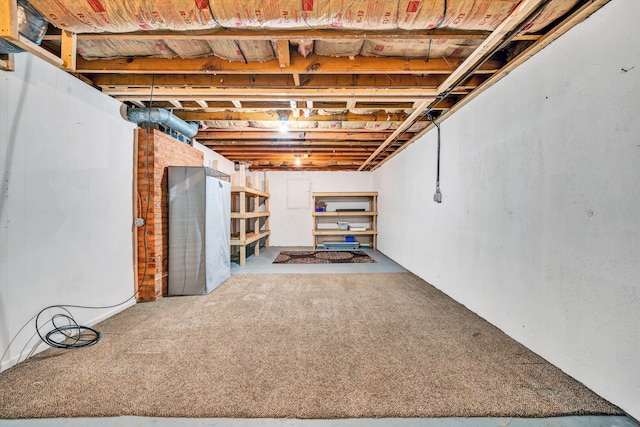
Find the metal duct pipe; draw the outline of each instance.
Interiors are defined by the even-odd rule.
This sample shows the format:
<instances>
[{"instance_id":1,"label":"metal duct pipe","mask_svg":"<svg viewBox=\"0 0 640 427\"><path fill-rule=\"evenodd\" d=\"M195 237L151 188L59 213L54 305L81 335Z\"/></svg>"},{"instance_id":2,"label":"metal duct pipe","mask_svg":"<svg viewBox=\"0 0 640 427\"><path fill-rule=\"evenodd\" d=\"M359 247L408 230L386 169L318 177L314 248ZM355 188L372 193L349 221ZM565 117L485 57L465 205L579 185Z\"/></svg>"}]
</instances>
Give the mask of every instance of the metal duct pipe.
<instances>
[{"instance_id":1,"label":"metal duct pipe","mask_svg":"<svg viewBox=\"0 0 640 427\"><path fill-rule=\"evenodd\" d=\"M195 123L189 123L179 118L166 109L160 108L127 108L126 116L128 120L137 124L149 122L163 124L172 129L190 138L194 137L197 133L198 129L198 125Z\"/></svg>"}]
</instances>

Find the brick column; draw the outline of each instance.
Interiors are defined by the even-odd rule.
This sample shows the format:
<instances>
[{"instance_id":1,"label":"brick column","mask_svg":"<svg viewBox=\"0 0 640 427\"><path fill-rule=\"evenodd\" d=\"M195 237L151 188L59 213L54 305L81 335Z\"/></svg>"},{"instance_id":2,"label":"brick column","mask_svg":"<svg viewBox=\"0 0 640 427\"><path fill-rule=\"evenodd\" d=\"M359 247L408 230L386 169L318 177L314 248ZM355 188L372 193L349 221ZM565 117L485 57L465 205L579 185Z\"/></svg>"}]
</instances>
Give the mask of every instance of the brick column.
<instances>
[{"instance_id":1,"label":"brick column","mask_svg":"<svg viewBox=\"0 0 640 427\"><path fill-rule=\"evenodd\" d=\"M167 166L203 166L203 153L187 144L157 130L152 129L148 135L146 129L138 129L137 174L138 210L138 216L145 219L145 226L137 228L138 260L138 302L155 301L167 294L168 276L168 189Z\"/></svg>"}]
</instances>

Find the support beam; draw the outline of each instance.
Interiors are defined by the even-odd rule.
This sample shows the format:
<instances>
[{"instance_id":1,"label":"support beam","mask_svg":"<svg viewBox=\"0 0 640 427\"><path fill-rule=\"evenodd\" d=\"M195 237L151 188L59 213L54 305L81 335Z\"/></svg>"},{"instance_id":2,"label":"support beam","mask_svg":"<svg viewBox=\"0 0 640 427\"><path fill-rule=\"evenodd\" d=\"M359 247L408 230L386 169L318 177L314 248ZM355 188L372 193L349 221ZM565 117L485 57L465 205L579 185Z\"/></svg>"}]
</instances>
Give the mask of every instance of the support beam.
<instances>
[{"instance_id":1,"label":"support beam","mask_svg":"<svg viewBox=\"0 0 640 427\"><path fill-rule=\"evenodd\" d=\"M231 149L235 150L248 151L257 148L297 147L298 150L305 149L324 148L339 149L341 150L356 147L369 147L371 152L383 142L385 138L365 141L345 140L341 139L314 141L295 140L273 141L259 141L251 140L247 141L239 140L213 140L198 137L197 141L210 147L217 151L223 151Z\"/></svg>"},{"instance_id":2,"label":"support beam","mask_svg":"<svg viewBox=\"0 0 640 427\"><path fill-rule=\"evenodd\" d=\"M200 107L205 109L210 107L206 101L199 99L195 99L197 100L194 100Z\"/></svg>"},{"instance_id":3,"label":"support beam","mask_svg":"<svg viewBox=\"0 0 640 427\"><path fill-rule=\"evenodd\" d=\"M64 30L62 31L61 50L61 57L63 61L63 68L68 71L75 71L77 66L77 34Z\"/></svg>"},{"instance_id":4,"label":"support beam","mask_svg":"<svg viewBox=\"0 0 640 427\"><path fill-rule=\"evenodd\" d=\"M332 108L343 108L347 100L345 96L336 95L317 95L318 91L308 91L287 95L245 95L241 97L243 104L243 108L248 103L258 103L269 102L288 103L291 99L302 102L312 97L315 103L340 103L341 105ZM375 104L376 108L382 108L381 105L388 104L409 103L415 100L431 100L435 99L435 94L426 93L422 96L401 95L395 96L357 96L358 103L366 103ZM179 98L183 102L193 102L197 99L203 99L209 102L217 102L238 100L239 95L236 94L227 96L223 95L219 95L205 96L201 95L195 96L182 96L170 95L156 96L154 93L154 100L167 102L171 99ZM123 101L147 101L150 97L142 95L114 95L113 98ZM253 91L261 91L261 89L257 88ZM256 108L266 108L262 105ZM315 108L322 108L315 104ZM390 106L395 109L400 107ZM409 104L406 108L411 108ZM375 108L371 106L365 108ZM216 110L220 108L212 108Z\"/></svg>"},{"instance_id":5,"label":"support beam","mask_svg":"<svg viewBox=\"0 0 640 427\"><path fill-rule=\"evenodd\" d=\"M252 159L267 160L270 158L276 158L292 154L306 154L311 157L320 158L342 158L346 157L353 158L358 158L364 161L372 151L372 149L361 148L350 152L343 150L337 150L333 148L326 148L323 150L316 148L309 150L302 148L297 148L282 147L275 149L270 149L247 151L242 151L236 152L223 150L221 154L233 160L247 159L248 160Z\"/></svg>"},{"instance_id":6,"label":"support beam","mask_svg":"<svg viewBox=\"0 0 640 427\"><path fill-rule=\"evenodd\" d=\"M275 100L282 99L289 102L289 98L306 97L313 100L317 99L340 98L345 101L344 97L349 97L353 100L388 97L406 99L423 99L427 97L434 98L437 93L432 89L417 87L412 88L380 87L375 88L367 87L357 88L351 87L343 88L339 87L327 88L320 90L316 88L271 88L241 87L191 88L154 87L153 92L153 98L170 97L188 100L202 99L206 100L222 96L235 96L239 99L270 99ZM149 86L144 88L103 88L104 93L114 97L149 97L152 90Z\"/></svg>"},{"instance_id":7,"label":"support beam","mask_svg":"<svg viewBox=\"0 0 640 427\"><path fill-rule=\"evenodd\" d=\"M548 3L549 0L523 0L507 18L466 58L462 64L458 66L438 88L438 93L444 93L451 89L461 79L468 73L481 61L486 60L487 54L497 47L501 45L507 37L511 36L516 28L539 9L544 3Z\"/></svg>"},{"instance_id":8,"label":"support beam","mask_svg":"<svg viewBox=\"0 0 640 427\"><path fill-rule=\"evenodd\" d=\"M307 118L303 117L297 118L289 117L288 121L305 122L332 121L371 122L379 122L383 123L392 122L404 122L407 117L406 113L389 113L382 110L375 113L369 114L360 114L350 113L323 115L316 114ZM175 114L186 121L199 121L204 120L219 121L223 120L230 121L278 121L279 116L275 111L267 112L232 112L228 111L207 113L176 111ZM428 105L433 100L426 100L422 103Z\"/></svg>"},{"instance_id":9,"label":"support beam","mask_svg":"<svg viewBox=\"0 0 640 427\"><path fill-rule=\"evenodd\" d=\"M358 104L357 109L368 110L383 110L393 113L403 112L415 109L408 100L394 102L390 103L386 99L381 102L374 101ZM285 109L289 107L282 101L275 102L260 100L255 100L252 102L247 102L243 104L243 108L232 108L237 112L256 112L260 111L264 112ZM188 105L184 105L184 103L195 101L188 99L180 99L184 106L180 109L184 111L211 112L219 112L230 108L223 102L210 103L208 108L203 108L199 106ZM321 100L322 104L320 108L326 110L345 110L345 99L330 102ZM433 103L430 109L435 110L446 110L455 104L455 99L450 97L436 103ZM313 110L301 106L300 110L309 117ZM127 99L123 97L115 97L118 99L124 101L132 102L132 99ZM135 97L136 102L141 102L139 97ZM298 103L305 102L298 99ZM162 102L168 102L164 98ZM217 105L223 103L226 105Z\"/></svg>"},{"instance_id":10,"label":"support beam","mask_svg":"<svg viewBox=\"0 0 640 427\"><path fill-rule=\"evenodd\" d=\"M5 71L15 71L14 54L8 54L6 55L0 55L0 70Z\"/></svg>"},{"instance_id":11,"label":"support beam","mask_svg":"<svg viewBox=\"0 0 640 427\"><path fill-rule=\"evenodd\" d=\"M552 31L541 37L532 45L507 64L501 71L488 78L487 81L469 95L460 100L455 106L440 116L439 121L443 121L488 89L511 72L575 26L586 19L611 0L594 0L584 5L557 25ZM373 167L372 170L376 170L389 160L397 155L414 142L418 140L428 132L436 127L431 124L403 144L396 150Z\"/></svg>"},{"instance_id":12,"label":"support beam","mask_svg":"<svg viewBox=\"0 0 640 427\"><path fill-rule=\"evenodd\" d=\"M279 62L280 68L288 68L291 64L289 45L289 40L277 40L277 57Z\"/></svg>"},{"instance_id":13,"label":"support beam","mask_svg":"<svg viewBox=\"0 0 640 427\"><path fill-rule=\"evenodd\" d=\"M176 88L183 87L273 87L296 87L294 80L289 74L269 74L263 75L235 74L228 74L223 76L200 74L92 74L91 78L94 85L102 87L107 90L129 87L149 88L152 84L157 87L167 86ZM321 89L335 87L390 87L425 88L436 89L446 78L447 74L425 75L401 74L394 73L386 75L365 73L367 74L317 74L304 76L304 87ZM466 89L473 89L483 82L487 76L480 74L465 80L460 87Z\"/></svg>"},{"instance_id":14,"label":"support beam","mask_svg":"<svg viewBox=\"0 0 640 427\"><path fill-rule=\"evenodd\" d=\"M396 130L393 134L388 137L386 141L382 144L378 148L358 169L358 171L362 171L377 155L391 144L395 139L399 135L415 123L419 117L429 105L430 101L423 101L414 111Z\"/></svg>"},{"instance_id":15,"label":"support beam","mask_svg":"<svg viewBox=\"0 0 640 427\"><path fill-rule=\"evenodd\" d=\"M242 108L242 104L241 101L237 100L233 100L231 101L235 108L240 109Z\"/></svg>"},{"instance_id":16,"label":"support beam","mask_svg":"<svg viewBox=\"0 0 640 427\"><path fill-rule=\"evenodd\" d=\"M64 63L62 59L52 54L23 36L19 33L17 15L17 0L0 0L0 36L20 48L58 67L62 67Z\"/></svg>"},{"instance_id":17,"label":"support beam","mask_svg":"<svg viewBox=\"0 0 640 427\"><path fill-rule=\"evenodd\" d=\"M27 38L21 35L20 35L18 40L9 40L14 44L28 52L42 59L59 68L63 68L64 62L61 58L55 55L43 48L37 45Z\"/></svg>"},{"instance_id":18,"label":"support beam","mask_svg":"<svg viewBox=\"0 0 640 427\"><path fill-rule=\"evenodd\" d=\"M174 107L179 109L183 108L182 103L179 101L175 99L171 99L167 101L170 102Z\"/></svg>"},{"instance_id":19,"label":"support beam","mask_svg":"<svg viewBox=\"0 0 640 427\"><path fill-rule=\"evenodd\" d=\"M292 117L296 118L300 118L300 110L297 106L297 101L290 101L290 104L292 112Z\"/></svg>"},{"instance_id":20,"label":"support beam","mask_svg":"<svg viewBox=\"0 0 640 427\"><path fill-rule=\"evenodd\" d=\"M384 140L394 131L379 131L373 132L367 129L359 130L346 130L342 129L333 131L313 129L309 130L291 131L286 134L279 133L276 129L272 130L258 129L252 131L224 130L212 128L207 128L198 132L197 137L198 141L211 141L210 143L214 145L259 145L264 144L268 140L272 144L298 144L302 143L317 144L326 144L338 142L342 145L356 144L360 142L373 145L379 145L374 140Z\"/></svg>"},{"instance_id":21,"label":"support beam","mask_svg":"<svg viewBox=\"0 0 640 427\"><path fill-rule=\"evenodd\" d=\"M377 39L410 40L437 40L441 39L450 40L482 40L489 35L489 31L457 30L436 29L424 30L394 30L370 31L352 30L310 29L300 30L290 29L261 32L252 29L245 30L225 28L202 31L179 32L153 31L122 33L80 34L80 40L194 40L288 40L354 40ZM47 35L45 40L59 41L60 35ZM536 36L527 34L527 41Z\"/></svg>"},{"instance_id":22,"label":"support beam","mask_svg":"<svg viewBox=\"0 0 640 427\"><path fill-rule=\"evenodd\" d=\"M12 40L16 40L19 38L19 34L17 18L17 0L0 0L0 36Z\"/></svg>"},{"instance_id":23,"label":"support beam","mask_svg":"<svg viewBox=\"0 0 640 427\"><path fill-rule=\"evenodd\" d=\"M432 58L427 62L420 58L405 59L399 58L356 57L352 59L345 57L322 57L315 54L305 58L294 51L291 55L291 66L283 70L277 60L262 62L232 62L216 57L210 57L187 59L175 58L171 59L159 58L125 58L88 61L79 57L77 71L83 73L178 74L214 74L218 76L225 74L378 74L443 74L448 75L463 62L461 58ZM482 74L493 74L503 66L503 62L492 60L485 63L476 73Z\"/></svg>"}]
</instances>

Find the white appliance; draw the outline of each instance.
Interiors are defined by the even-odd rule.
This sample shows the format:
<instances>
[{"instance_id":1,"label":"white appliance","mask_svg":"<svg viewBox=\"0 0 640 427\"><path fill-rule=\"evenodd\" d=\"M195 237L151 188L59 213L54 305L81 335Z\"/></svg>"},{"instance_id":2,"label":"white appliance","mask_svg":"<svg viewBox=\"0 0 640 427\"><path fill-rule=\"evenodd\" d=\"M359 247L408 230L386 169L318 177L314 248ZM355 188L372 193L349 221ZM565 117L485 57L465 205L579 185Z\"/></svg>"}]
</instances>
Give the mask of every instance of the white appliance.
<instances>
[{"instance_id":1,"label":"white appliance","mask_svg":"<svg viewBox=\"0 0 640 427\"><path fill-rule=\"evenodd\" d=\"M173 166L168 168L169 212L169 246L168 295L200 295L209 293L230 277L230 212L231 186L229 182L216 177L229 177L212 169L204 167Z\"/></svg>"}]
</instances>

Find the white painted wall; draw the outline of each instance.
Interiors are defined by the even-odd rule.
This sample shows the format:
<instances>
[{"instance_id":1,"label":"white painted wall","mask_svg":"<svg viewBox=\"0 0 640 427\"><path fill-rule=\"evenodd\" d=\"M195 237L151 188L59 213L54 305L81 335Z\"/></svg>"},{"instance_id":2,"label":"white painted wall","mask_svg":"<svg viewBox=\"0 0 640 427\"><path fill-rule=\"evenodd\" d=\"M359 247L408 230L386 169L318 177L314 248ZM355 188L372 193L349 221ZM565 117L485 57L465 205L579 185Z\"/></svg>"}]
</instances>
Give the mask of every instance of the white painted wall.
<instances>
[{"instance_id":1,"label":"white painted wall","mask_svg":"<svg viewBox=\"0 0 640 427\"><path fill-rule=\"evenodd\" d=\"M640 418L640 156L640 1L615 0L534 57L442 124L442 205L434 204L436 135L434 130L374 173L379 199L379 248L387 255L448 294L636 418Z\"/></svg>"},{"instance_id":2,"label":"white painted wall","mask_svg":"<svg viewBox=\"0 0 640 427\"><path fill-rule=\"evenodd\" d=\"M0 190L0 352L4 353L11 340L17 337L2 360L1 368L5 369L21 360L37 340L30 338L36 333L31 318L46 306L54 304L73 304L99 306L118 303L133 295L132 179L133 169L133 124L122 120L118 102L41 60L24 53L16 55L15 72L0 72L0 171L2 179ZM77 322L89 326L133 304L132 300L125 305L110 310L73 310Z\"/></svg>"},{"instance_id":3,"label":"white painted wall","mask_svg":"<svg viewBox=\"0 0 640 427\"><path fill-rule=\"evenodd\" d=\"M313 246L312 230L313 226L312 213L314 209L311 197L311 192L360 191L375 191L373 187L373 174L369 172L267 172L266 176L269 182L270 200L270 227L271 231L270 242L271 246ZM304 196L305 200L288 200L288 189L307 179L309 183L309 189Z\"/></svg>"},{"instance_id":4,"label":"white painted wall","mask_svg":"<svg viewBox=\"0 0 640 427\"><path fill-rule=\"evenodd\" d=\"M197 149L203 153L204 157L203 161L203 165L215 169L214 165L217 161L217 170L226 174L230 176L234 173L234 163L213 150L202 144L196 141L193 141L193 147Z\"/></svg>"}]
</instances>

